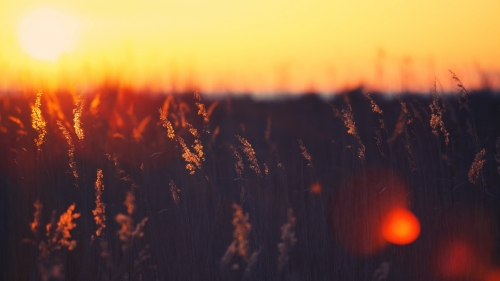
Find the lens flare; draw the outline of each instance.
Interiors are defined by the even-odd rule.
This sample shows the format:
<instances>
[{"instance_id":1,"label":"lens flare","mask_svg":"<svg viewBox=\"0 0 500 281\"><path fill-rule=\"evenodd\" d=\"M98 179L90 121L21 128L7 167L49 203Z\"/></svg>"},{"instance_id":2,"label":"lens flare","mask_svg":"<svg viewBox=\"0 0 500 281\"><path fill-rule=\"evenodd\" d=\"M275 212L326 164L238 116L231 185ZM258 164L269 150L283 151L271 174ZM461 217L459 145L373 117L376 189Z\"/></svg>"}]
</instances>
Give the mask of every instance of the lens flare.
<instances>
[{"instance_id":1,"label":"lens flare","mask_svg":"<svg viewBox=\"0 0 500 281\"><path fill-rule=\"evenodd\" d=\"M454 279L468 277L473 275L477 266L477 254L472 245L469 241L462 239L454 239L444 244L440 252L437 257L438 259L438 271L440 276L449 279Z\"/></svg>"},{"instance_id":2,"label":"lens flare","mask_svg":"<svg viewBox=\"0 0 500 281\"><path fill-rule=\"evenodd\" d=\"M310 192L314 194L320 194L322 192L323 188L321 184L316 182L317 183L313 183L310 187Z\"/></svg>"},{"instance_id":3,"label":"lens flare","mask_svg":"<svg viewBox=\"0 0 500 281\"><path fill-rule=\"evenodd\" d=\"M379 252L386 246L388 241L383 236L383 221L392 210L402 208L406 208L406 196L408 188L405 181L395 173L389 170L380 169L370 169L348 177L341 185L335 195L335 199L333 207L333 224L335 233L339 243L343 245L348 251L360 256L371 256Z\"/></svg>"},{"instance_id":4,"label":"lens flare","mask_svg":"<svg viewBox=\"0 0 500 281\"><path fill-rule=\"evenodd\" d=\"M409 244L415 241L418 237L421 229L419 220L412 212L404 208L397 208L388 213L383 223L382 230L382 234L385 240L391 243L399 245L404 245Z\"/></svg>"},{"instance_id":5,"label":"lens flare","mask_svg":"<svg viewBox=\"0 0 500 281\"><path fill-rule=\"evenodd\" d=\"M485 281L500 281L500 268L496 268L494 269L490 269L487 274L486 273Z\"/></svg>"}]
</instances>

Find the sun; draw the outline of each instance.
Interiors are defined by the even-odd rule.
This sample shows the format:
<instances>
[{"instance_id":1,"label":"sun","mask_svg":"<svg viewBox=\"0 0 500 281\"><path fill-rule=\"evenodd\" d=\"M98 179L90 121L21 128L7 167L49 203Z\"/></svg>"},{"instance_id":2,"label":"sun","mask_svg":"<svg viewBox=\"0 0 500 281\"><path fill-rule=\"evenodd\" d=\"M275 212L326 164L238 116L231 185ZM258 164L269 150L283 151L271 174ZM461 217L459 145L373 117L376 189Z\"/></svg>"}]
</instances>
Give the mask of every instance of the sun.
<instances>
[{"instance_id":1,"label":"sun","mask_svg":"<svg viewBox=\"0 0 500 281\"><path fill-rule=\"evenodd\" d=\"M50 61L56 61L62 53L69 51L75 46L78 36L78 23L76 19L55 9L47 8L44 8L34 11L25 16L20 23L18 31L18 36L22 49L32 57L36 59Z\"/></svg>"}]
</instances>

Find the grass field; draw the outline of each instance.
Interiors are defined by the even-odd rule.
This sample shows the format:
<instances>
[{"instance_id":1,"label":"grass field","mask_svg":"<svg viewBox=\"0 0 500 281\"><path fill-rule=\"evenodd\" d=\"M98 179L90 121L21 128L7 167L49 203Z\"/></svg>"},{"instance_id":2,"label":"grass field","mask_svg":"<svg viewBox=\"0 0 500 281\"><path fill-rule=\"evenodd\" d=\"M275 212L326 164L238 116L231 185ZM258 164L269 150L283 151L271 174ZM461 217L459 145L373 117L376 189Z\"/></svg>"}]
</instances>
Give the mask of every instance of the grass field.
<instances>
[{"instance_id":1,"label":"grass field","mask_svg":"<svg viewBox=\"0 0 500 281\"><path fill-rule=\"evenodd\" d=\"M180 95L150 95L110 89L81 96L67 93L33 93L29 95L4 95L0 97L0 235L2 242L0 280L11 280L498 280L500 261L498 226L500 211L500 96L490 91L469 92L461 85L455 93L443 94L433 89L430 94L386 95L355 90L325 99L313 94L261 101L244 96L210 97L191 93ZM407 245L395 245L380 239L379 223L390 209L399 206L410 209L420 221L421 231L417 240Z\"/></svg>"}]
</instances>

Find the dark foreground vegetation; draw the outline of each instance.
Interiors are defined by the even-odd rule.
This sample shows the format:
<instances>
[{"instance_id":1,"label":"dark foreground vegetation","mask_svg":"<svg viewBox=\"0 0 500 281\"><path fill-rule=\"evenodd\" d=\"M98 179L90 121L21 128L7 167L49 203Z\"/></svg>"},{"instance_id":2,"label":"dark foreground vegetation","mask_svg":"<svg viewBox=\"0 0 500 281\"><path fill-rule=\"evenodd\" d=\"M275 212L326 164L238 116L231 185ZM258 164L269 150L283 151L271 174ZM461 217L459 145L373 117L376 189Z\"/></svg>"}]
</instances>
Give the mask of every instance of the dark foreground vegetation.
<instances>
[{"instance_id":1,"label":"dark foreground vegetation","mask_svg":"<svg viewBox=\"0 0 500 281\"><path fill-rule=\"evenodd\" d=\"M500 96L487 92L468 93L462 86L460 93L390 96L353 91L324 100L312 94L275 101L256 101L249 98L232 96L214 100L196 95L154 96L110 90L78 96L46 93L27 96L5 96L0 99L0 267L0 279L5 280L497 280L500 261L498 226L500 211ZM419 218L422 230L418 239L409 245L373 244L379 235L369 216L395 204L403 204ZM397 190L405 191L402 201L391 201Z\"/></svg>"}]
</instances>

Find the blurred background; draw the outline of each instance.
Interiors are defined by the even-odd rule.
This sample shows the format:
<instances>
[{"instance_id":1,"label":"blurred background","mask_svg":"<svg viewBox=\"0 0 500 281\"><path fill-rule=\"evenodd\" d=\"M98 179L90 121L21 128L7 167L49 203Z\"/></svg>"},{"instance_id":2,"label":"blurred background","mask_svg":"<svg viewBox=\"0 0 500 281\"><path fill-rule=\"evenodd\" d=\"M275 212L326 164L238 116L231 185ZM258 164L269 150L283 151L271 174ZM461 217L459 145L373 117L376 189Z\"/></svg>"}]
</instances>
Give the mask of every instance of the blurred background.
<instances>
[{"instance_id":1,"label":"blurred background","mask_svg":"<svg viewBox=\"0 0 500 281\"><path fill-rule=\"evenodd\" d=\"M392 0L370 1L357 0L351 1L200 1L117 1L66 1L58 0L40 1L0 1L0 90L4 93L42 88L87 91L103 85L108 85L142 91L171 93L198 90L207 93L297 93L308 92L333 93L361 86L383 92L428 92L436 76L445 92L455 88L455 83L450 77L448 69L453 70L469 88L500 88L500 19L498 15L500 2L494 0L460 1L443 0L399 1ZM50 10L60 16L44 16L58 19L55 23L31 16L41 10ZM53 55L46 57L34 54L50 41Z\"/></svg>"}]
</instances>

